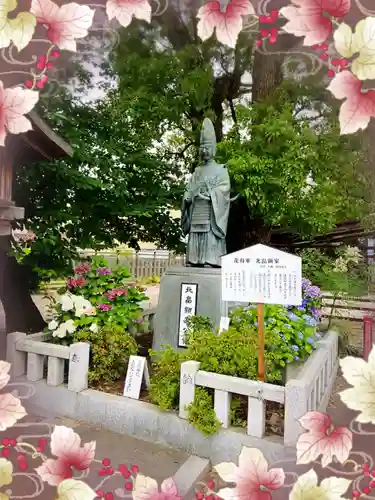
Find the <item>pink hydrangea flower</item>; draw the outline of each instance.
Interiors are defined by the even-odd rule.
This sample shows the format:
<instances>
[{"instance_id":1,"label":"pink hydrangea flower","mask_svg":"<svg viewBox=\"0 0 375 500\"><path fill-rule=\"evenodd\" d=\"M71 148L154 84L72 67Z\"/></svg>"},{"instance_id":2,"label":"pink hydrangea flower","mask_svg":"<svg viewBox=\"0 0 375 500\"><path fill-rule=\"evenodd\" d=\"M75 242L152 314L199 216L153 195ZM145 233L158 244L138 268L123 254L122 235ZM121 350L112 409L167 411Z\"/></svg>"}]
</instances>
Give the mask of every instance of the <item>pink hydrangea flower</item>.
<instances>
[{"instance_id":1,"label":"pink hydrangea flower","mask_svg":"<svg viewBox=\"0 0 375 500\"><path fill-rule=\"evenodd\" d=\"M91 270L91 266L90 264L86 262L82 262L74 269L74 273L77 275L83 275L87 273Z\"/></svg>"},{"instance_id":2,"label":"pink hydrangea flower","mask_svg":"<svg viewBox=\"0 0 375 500\"><path fill-rule=\"evenodd\" d=\"M98 304L98 307L101 311L106 312L112 309L112 305L108 304L106 304L100 303L102 304Z\"/></svg>"},{"instance_id":3,"label":"pink hydrangea flower","mask_svg":"<svg viewBox=\"0 0 375 500\"><path fill-rule=\"evenodd\" d=\"M102 267L104 268L99 268L97 269L97 273L101 276L112 274L112 273L111 269L107 268L106 268Z\"/></svg>"},{"instance_id":4,"label":"pink hydrangea flower","mask_svg":"<svg viewBox=\"0 0 375 500\"><path fill-rule=\"evenodd\" d=\"M78 288L82 288L87 282L87 280L86 279L82 277L77 277L79 278L69 278L67 281L67 287L70 289Z\"/></svg>"},{"instance_id":5,"label":"pink hydrangea flower","mask_svg":"<svg viewBox=\"0 0 375 500\"><path fill-rule=\"evenodd\" d=\"M107 293L107 296L109 300L114 300L119 296L126 295L128 294L128 290L126 289L113 289Z\"/></svg>"}]
</instances>

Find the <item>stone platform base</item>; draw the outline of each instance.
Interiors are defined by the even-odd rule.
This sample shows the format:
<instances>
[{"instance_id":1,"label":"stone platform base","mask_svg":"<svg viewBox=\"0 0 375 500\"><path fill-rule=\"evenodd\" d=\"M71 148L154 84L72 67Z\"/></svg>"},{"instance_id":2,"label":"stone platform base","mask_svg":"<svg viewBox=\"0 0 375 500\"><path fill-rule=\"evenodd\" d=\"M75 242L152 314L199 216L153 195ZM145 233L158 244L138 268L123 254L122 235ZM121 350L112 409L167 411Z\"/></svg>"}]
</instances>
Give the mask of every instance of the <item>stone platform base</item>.
<instances>
[{"instance_id":1,"label":"stone platform base","mask_svg":"<svg viewBox=\"0 0 375 500\"><path fill-rule=\"evenodd\" d=\"M175 348L179 348L179 336L180 314L181 296L182 284L188 284L197 285L196 315L205 316L210 318L214 324L215 328L219 328L221 313L221 268L199 268L179 266L175 266L168 269L161 279L159 299L154 321L153 349L160 349L162 344L168 344Z\"/></svg>"}]
</instances>

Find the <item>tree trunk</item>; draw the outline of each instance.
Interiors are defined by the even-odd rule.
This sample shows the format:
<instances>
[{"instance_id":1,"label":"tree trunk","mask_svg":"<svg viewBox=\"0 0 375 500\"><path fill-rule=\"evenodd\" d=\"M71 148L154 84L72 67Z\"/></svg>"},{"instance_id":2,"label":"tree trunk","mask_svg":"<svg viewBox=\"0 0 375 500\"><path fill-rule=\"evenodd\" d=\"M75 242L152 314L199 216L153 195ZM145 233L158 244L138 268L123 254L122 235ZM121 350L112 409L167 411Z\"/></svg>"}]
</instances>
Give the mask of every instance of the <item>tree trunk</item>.
<instances>
[{"instance_id":1,"label":"tree trunk","mask_svg":"<svg viewBox=\"0 0 375 500\"><path fill-rule=\"evenodd\" d=\"M274 52L268 52L265 54L258 50L255 51L252 70L252 102L256 103L265 101L270 98L283 81L283 71L282 67L285 53L299 43L298 39L291 35L279 36L277 45L274 46ZM267 244L271 238L271 228L265 224L263 220L253 218L246 204L245 199L240 203L234 203L230 210L228 227L227 246L228 250L235 251L260 242ZM265 25L260 27L269 28Z\"/></svg>"},{"instance_id":2,"label":"tree trunk","mask_svg":"<svg viewBox=\"0 0 375 500\"><path fill-rule=\"evenodd\" d=\"M227 251L230 253L247 247L257 243L261 243L265 244L269 243L271 236L271 228L265 224L263 220L257 219L252 217L245 199L242 197L231 205L228 224L227 241ZM253 69L252 102L261 102L267 100L281 84L283 80L282 69L282 61L280 56L271 54L264 55L257 50L254 57Z\"/></svg>"}]
</instances>

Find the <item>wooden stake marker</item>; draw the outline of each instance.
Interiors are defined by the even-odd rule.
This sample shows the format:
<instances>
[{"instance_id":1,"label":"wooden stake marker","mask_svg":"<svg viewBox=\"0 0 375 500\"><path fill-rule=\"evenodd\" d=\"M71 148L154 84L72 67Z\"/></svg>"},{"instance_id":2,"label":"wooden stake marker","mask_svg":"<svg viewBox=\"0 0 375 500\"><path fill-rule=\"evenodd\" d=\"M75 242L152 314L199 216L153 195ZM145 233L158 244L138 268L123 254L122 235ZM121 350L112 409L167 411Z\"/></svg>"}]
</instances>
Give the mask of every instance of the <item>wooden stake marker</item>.
<instances>
[{"instance_id":1,"label":"wooden stake marker","mask_svg":"<svg viewBox=\"0 0 375 500\"><path fill-rule=\"evenodd\" d=\"M264 303L257 303L257 311L258 333L259 350L258 353L258 380L264 382L265 371L264 366L264 345L265 341L264 332Z\"/></svg>"}]
</instances>

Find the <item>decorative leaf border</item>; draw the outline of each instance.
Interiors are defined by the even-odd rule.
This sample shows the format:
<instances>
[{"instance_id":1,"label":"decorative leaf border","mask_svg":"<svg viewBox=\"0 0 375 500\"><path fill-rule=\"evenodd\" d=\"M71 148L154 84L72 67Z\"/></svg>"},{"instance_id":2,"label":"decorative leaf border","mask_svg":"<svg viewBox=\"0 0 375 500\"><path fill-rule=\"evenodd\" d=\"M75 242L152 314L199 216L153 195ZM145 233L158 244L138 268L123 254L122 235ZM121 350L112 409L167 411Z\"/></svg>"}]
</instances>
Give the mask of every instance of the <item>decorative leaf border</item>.
<instances>
[{"instance_id":1,"label":"decorative leaf border","mask_svg":"<svg viewBox=\"0 0 375 500\"><path fill-rule=\"evenodd\" d=\"M319 58L329 65L328 75L332 80L328 87L334 97L342 101L339 118L342 134L351 134L368 126L371 118L375 116L375 90L363 90L362 81L375 79L375 17L367 17L358 22L354 30L342 20L351 10L351 0L292 0L290 4L279 11L273 10L267 15L257 16L250 0L214 0L206 3L198 9L198 35L203 41L215 34L219 42L233 48L243 27L243 18L252 18L251 26L262 25L256 45L259 49L266 43L273 45L277 42L280 29L275 24L281 16L287 21L280 30L302 38L304 45L320 52ZM36 68L22 86L6 89L0 79L0 146L4 146L7 133L17 134L31 130L31 123L24 115L31 111L38 101L40 91L48 82L48 71L62 51L76 52L77 41L87 36L93 22L95 9L72 2L58 6L50 0L32 0L30 11L19 12L16 17L9 17L9 13L16 9L16 0L0 0L0 50L13 44L20 52L32 41L37 25L42 25L50 45L46 53L39 56ZM150 23L152 14L150 0L107 0L105 8L109 20L116 19L121 26L128 27L134 17Z\"/></svg>"}]
</instances>

